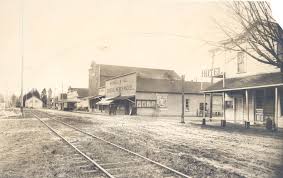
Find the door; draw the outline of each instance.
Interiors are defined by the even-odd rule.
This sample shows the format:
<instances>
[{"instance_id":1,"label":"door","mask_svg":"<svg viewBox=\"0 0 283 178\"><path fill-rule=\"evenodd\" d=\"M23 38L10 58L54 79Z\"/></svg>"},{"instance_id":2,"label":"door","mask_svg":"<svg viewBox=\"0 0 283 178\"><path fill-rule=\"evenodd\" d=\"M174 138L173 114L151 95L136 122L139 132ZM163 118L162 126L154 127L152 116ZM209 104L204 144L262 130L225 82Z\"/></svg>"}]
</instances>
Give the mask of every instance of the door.
<instances>
[{"instance_id":1,"label":"door","mask_svg":"<svg viewBox=\"0 0 283 178\"><path fill-rule=\"evenodd\" d=\"M243 121L244 117L243 98L241 97L236 97L235 100L235 111L234 109L235 113L235 120L238 121Z\"/></svg>"}]
</instances>

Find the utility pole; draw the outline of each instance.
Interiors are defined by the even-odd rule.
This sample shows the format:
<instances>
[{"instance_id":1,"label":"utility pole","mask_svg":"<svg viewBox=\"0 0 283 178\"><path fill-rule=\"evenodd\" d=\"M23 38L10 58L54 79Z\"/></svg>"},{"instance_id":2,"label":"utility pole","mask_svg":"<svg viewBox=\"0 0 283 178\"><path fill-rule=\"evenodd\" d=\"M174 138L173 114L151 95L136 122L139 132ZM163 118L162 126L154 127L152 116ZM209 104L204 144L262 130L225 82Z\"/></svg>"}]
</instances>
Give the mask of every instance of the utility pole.
<instances>
[{"instance_id":1,"label":"utility pole","mask_svg":"<svg viewBox=\"0 0 283 178\"><path fill-rule=\"evenodd\" d=\"M209 118L212 119L212 113L213 105L212 107L213 103L213 95L214 94L210 93L210 101L209 105L210 103L209 107L210 105L209 109L210 113L209 111ZM215 52L219 49L216 49L211 51L212 55L211 69L213 72L214 65ZM211 74L211 86L213 83L213 73L212 71Z\"/></svg>"},{"instance_id":2,"label":"utility pole","mask_svg":"<svg viewBox=\"0 0 283 178\"><path fill-rule=\"evenodd\" d=\"M24 67L24 37L23 35L24 29L23 30L24 25L24 0L22 0L21 3L22 3L21 6L22 6L21 9L20 17L21 21L20 31L21 35L20 34L21 38L21 109L22 117L24 117L23 108L23 101L24 103L23 94L23 77L24 71L23 73Z\"/></svg>"},{"instance_id":3,"label":"utility pole","mask_svg":"<svg viewBox=\"0 0 283 178\"><path fill-rule=\"evenodd\" d=\"M181 119L181 123L185 123L184 118L184 89L185 75L182 75L182 79L181 84L182 82L181 86L182 84L182 108Z\"/></svg>"}]
</instances>

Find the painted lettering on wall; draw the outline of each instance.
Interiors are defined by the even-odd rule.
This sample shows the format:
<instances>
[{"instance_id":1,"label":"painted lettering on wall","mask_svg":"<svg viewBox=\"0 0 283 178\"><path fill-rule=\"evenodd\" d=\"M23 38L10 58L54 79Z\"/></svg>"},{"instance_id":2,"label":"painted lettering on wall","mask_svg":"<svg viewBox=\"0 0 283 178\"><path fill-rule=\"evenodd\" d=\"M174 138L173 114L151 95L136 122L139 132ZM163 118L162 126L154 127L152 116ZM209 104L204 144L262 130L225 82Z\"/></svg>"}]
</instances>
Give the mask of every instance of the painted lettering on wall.
<instances>
[{"instance_id":1,"label":"painted lettering on wall","mask_svg":"<svg viewBox=\"0 0 283 178\"><path fill-rule=\"evenodd\" d=\"M106 81L105 85L106 91L106 97L126 96L131 96L135 95L136 91L136 75L135 73L133 74L127 75L119 77L120 78L115 78L111 80Z\"/></svg>"}]
</instances>

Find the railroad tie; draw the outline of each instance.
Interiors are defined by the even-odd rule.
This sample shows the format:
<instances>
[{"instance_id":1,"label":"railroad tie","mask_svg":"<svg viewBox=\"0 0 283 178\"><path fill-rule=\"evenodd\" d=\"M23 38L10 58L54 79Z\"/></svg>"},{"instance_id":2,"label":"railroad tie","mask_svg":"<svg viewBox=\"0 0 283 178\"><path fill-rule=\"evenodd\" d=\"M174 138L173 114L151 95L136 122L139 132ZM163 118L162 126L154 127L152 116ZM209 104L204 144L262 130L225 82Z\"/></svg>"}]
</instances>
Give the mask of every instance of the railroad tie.
<instances>
[{"instance_id":1,"label":"railroad tie","mask_svg":"<svg viewBox=\"0 0 283 178\"><path fill-rule=\"evenodd\" d=\"M123 167L127 166L128 167L136 166L133 164L141 163L138 161L129 161L127 162L122 162L108 163L103 163L105 164L101 163L100 165L106 168L106 169L109 168L113 168L117 166ZM131 164L133 165L128 165Z\"/></svg>"},{"instance_id":2,"label":"railroad tie","mask_svg":"<svg viewBox=\"0 0 283 178\"><path fill-rule=\"evenodd\" d=\"M92 165L86 164L88 165L86 165L76 166L81 169L92 168L94 166Z\"/></svg>"},{"instance_id":3,"label":"railroad tie","mask_svg":"<svg viewBox=\"0 0 283 178\"><path fill-rule=\"evenodd\" d=\"M112 175L116 178L126 178L130 177L133 178L133 176L128 174L115 174L117 175Z\"/></svg>"},{"instance_id":4,"label":"railroad tie","mask_svg":"<svg viewBox=\"0 0 283 178\"><path fill-rule=\"evenodd\" d=\"M86 174L93 173L97 173L99 171L97 170L88 170L84 171L81 171Z\"/></svg>"},{"instance_id":5,"label":"railroad tie","mask_svg":"<svg viewBox=\"0 0 283 178\"><path fill-rule=\"evenodd\" d=\"M89 162L85 160L86 161L78 161L73 164L79 164L77 165L83 164L87 164Z\"/></svg>"},{"instance_id":6,"label":"railroad tie","mask_svg":"<svg viewBox=\"0 0 283 178\"><path fill-rule=\"evenodd\" d=\"M82 157L81 157L73 157L72 160L77 161L81 161L86 159Z\"/></svg>"}]
</instances>

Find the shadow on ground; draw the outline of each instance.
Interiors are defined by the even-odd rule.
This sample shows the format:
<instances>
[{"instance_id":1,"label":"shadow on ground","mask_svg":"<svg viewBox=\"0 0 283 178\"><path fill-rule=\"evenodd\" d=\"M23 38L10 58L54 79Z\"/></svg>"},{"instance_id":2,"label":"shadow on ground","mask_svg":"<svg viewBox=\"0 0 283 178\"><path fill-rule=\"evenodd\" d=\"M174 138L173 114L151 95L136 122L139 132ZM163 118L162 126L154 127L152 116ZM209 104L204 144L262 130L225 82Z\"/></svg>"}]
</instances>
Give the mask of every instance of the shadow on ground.
<instances>
[{"instance_id":1,"label":"shadow on ground","mask_svg":"<svg viewBox=\"0 0 283 178\"><path fill-rule=\"evenodd\" d=\"M228 122L226 123L226 127L222 127L220 126L220 122L213 121L211 122L207 122L206 125L202 125L201 123L192 122L191 124L197 126L198 126L204 129L217 131L231 133L236 133L254 136L271 137L275 139L279 139L279 140L283 141L283 128L279 128L278 131L274 131L268 130L262 125L249 126L251 127L249 129L245 128L243 124L233 123Z\"/></svg>"}]
</instances>

